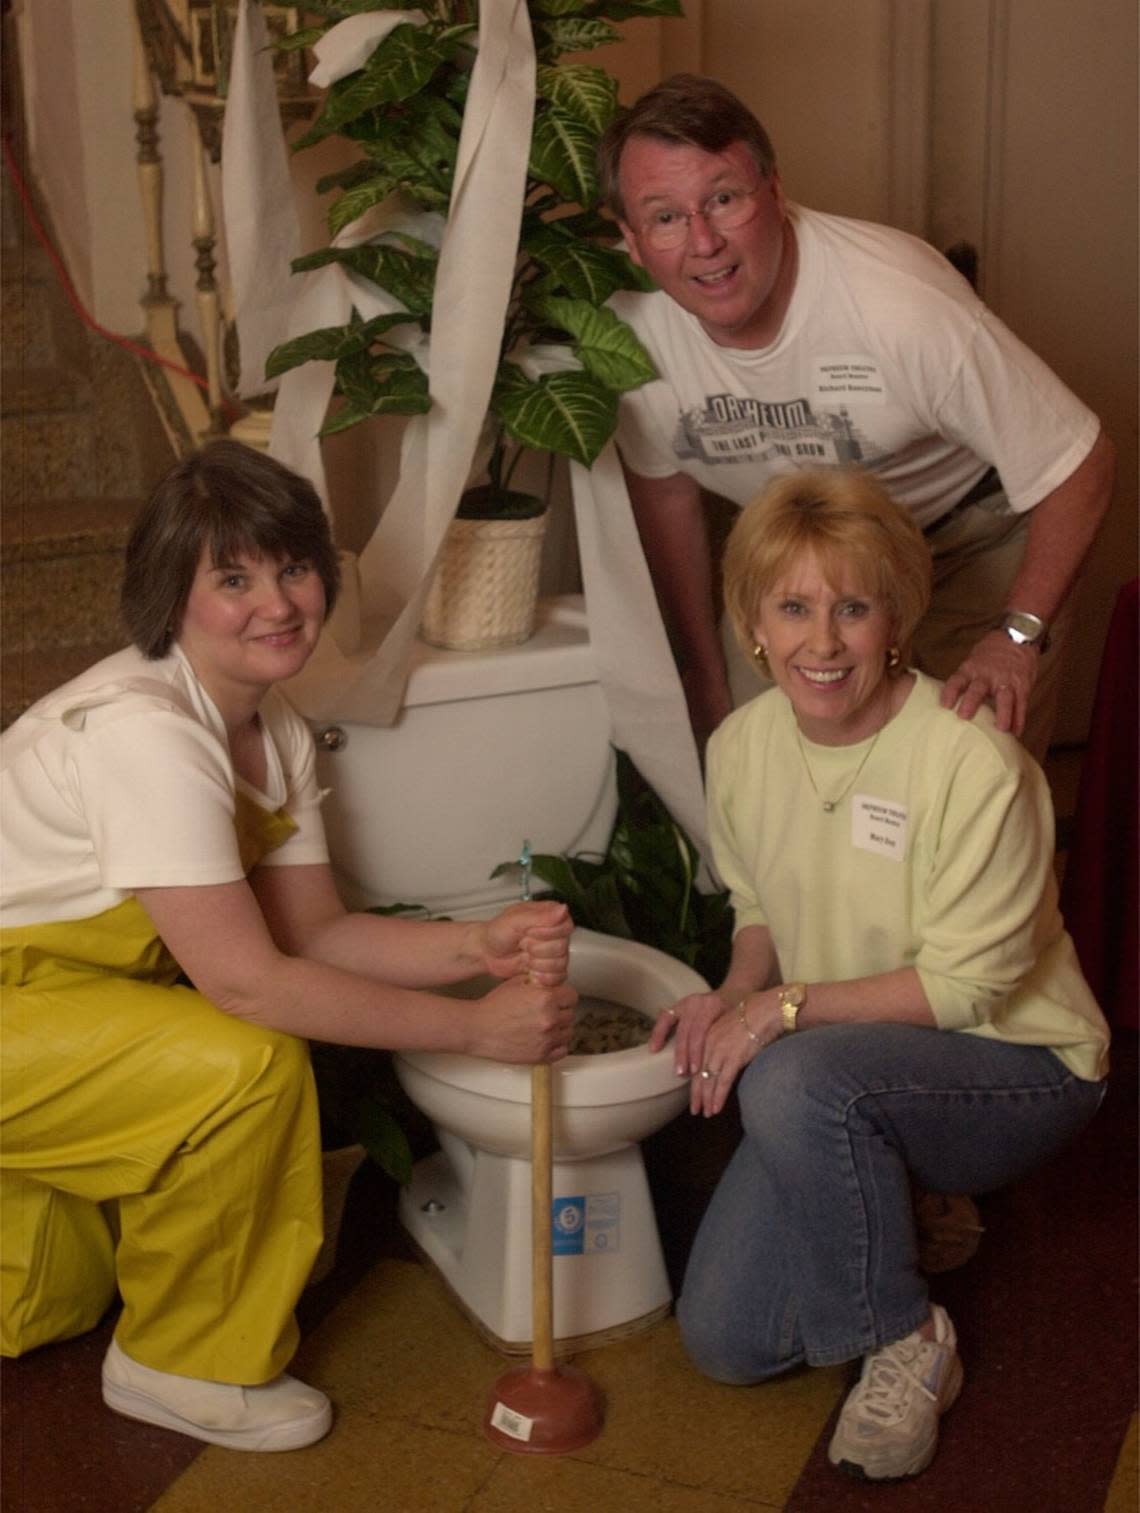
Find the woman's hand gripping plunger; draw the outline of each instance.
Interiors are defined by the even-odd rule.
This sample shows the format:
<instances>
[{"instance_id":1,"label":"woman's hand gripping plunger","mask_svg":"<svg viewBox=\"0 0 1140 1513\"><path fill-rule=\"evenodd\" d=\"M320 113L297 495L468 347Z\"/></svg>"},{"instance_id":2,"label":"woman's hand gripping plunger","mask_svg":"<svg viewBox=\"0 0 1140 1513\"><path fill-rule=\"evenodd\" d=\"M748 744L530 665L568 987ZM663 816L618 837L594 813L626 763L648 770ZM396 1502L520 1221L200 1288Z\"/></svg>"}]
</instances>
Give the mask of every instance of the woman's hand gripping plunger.
<instances>
[{"instance_id":1,"label":"woman's hand gripping plunger","mask_svg":"<svg viewBox=\"0 0 1140 1513\"><path fill-rule=\"evenodd\" d=\"M553 1062L567 1055L577 994L566 981L573 924L565 904L549 902L524 902L510 906L480 926L482 960L487 973L508 979L485 996L481 1004L492 1013L484 1027L483 1044L475 1053L495 1059L523 1063Z\"/></svg>"}]
</instances>

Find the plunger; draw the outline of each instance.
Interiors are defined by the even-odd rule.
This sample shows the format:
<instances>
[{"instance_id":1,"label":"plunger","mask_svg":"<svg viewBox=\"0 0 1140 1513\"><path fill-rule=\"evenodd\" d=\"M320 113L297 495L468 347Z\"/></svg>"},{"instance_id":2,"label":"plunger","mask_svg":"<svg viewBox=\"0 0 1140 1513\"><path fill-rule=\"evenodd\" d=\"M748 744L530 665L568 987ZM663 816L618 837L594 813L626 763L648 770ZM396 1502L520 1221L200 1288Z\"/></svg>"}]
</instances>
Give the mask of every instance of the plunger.
<instances>
[{"instance_id":1,"label":"plunger","mask_svg":"<svg viewBox=\"0 0 1140 1513\"><path fill-rule=\"evenodd\" d=\"M532 1067L531 1099L532 1229L532 1364L512 1368L497 1379L489 1398L482 1426L488 1438L499 1447L520 1454L564 1454L583 1447L595 1439L603 1426L602 1398L597 1386L585 1373L567 1364L555 1364L553 1342L553 1284L551 1230L552 1196L552 1081L549 1063Z\"/></svg>"}]
</instances>

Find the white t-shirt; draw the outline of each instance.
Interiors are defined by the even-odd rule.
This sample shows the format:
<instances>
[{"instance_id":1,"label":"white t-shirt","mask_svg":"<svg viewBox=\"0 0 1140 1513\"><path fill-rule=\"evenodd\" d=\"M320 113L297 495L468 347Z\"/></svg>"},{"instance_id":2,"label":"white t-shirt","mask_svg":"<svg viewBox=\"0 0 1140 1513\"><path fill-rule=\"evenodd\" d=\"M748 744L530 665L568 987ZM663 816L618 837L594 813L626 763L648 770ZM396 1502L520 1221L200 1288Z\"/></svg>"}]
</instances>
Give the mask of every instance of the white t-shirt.
<instances>
[{"instance_id":1,"label":"white t-shirt","mask_svg":"<svg viewBox=\"0 0 1140 1513\"><path fill-rule=\"evenodd\" d=\"M1100 428L1096 417L978 298L945 258L925 243L898 230L791 206L799 256L796 284L782 329L772 345L755 351L720 347L708 338L697 320L663 292L615 294L609 305L634 328L656 364L660 379L623 395L617 437L624 460L635 473L652 478L684 472L712 491L744 505L776 474L807 466L860 465L874 473L923 528L940 519L994 465L1014 511L1028 510L1071 474L1091 448Z\"/></svg>"},{"instance_id":2,"label":"white t-shirt","mask_svg":"<svg viewBox=\"0 0 1140 1513\"><path fill-rule=\"evenodd\" d=\"M0 886L5 927L91 917L120 903L139 888L225 883L244 877L235 828L235 793L242 792L268 812L284 808L298 827L294 835L264 858L264 865L312 864L328 861L316 775L312 732L280 693L271 689L259 710L268 769L263 793L235 775L221 715L177 646L165 659L151 662L133 647L111 656L36 703L0 739Z\"/></svg>"}]
</instances>

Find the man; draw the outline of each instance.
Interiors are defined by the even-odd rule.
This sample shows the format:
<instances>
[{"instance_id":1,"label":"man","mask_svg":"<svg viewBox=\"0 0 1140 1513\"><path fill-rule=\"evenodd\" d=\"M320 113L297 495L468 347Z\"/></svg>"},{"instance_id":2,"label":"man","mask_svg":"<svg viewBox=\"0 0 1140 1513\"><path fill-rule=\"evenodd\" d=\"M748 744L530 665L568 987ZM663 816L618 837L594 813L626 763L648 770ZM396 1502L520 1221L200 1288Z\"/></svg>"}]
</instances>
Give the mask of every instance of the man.
<instances>
[{"instance_id":1,"label":"man","mask_svg":"<svg viewBox=\"0 0 1140 1513\"><path fill-rule=\"evenodd\" d=\"M610 303L637 331L656 363L660 379L624 397L618 439L633 509L678 663L699 744L732 708L731 674L716 626L712 563L701 490L745 504L774 473L801 466L858 464L874 472L927 533L935 563L935 598L915 644L918 665L946 682L942 701L968 719L988 700L1001 729L1013 730L1039 759L1045 753L1056 707L1063 606L1110 500L1115 454L1097 419L984 305L940 253L903 232L799 208L785 198L769 137L745 105L715 81L681 73L650 91L612 123L598 148L603 198L618 219L631 256L657 282L657 293L619 293Z\"/></svg>"}]
</instances>

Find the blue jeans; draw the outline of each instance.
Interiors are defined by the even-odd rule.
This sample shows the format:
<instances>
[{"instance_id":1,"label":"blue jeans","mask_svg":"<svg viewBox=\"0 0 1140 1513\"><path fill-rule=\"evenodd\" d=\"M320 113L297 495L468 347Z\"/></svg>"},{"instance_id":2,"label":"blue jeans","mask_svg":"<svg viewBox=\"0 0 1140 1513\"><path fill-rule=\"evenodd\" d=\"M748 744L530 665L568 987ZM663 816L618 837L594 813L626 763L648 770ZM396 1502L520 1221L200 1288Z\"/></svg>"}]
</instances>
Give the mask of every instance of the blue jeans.
<instances>
[{"instance_id":1,"label":"blue jeans","mask_svg":"<svg viewBox=\"0 0 1140 1513\"><path fill-rule=\"evenodd\" d=\"M930 1310L926 1284L918 1269L910 1180L937 1193L978 1193L1009 1184L1049 1157L1082 1129L1098 1108L1105 1085L1078 1079L1046 1048L1017 1046L973 1035L905 1025L824 1026L778 1040L759 1054L740 1078L739 1096L744 1136L714 1194L694 1242L677 1311L684 1342L695 1363L710 1376L733 1384L760 1381L804 1362L819 1366L853 1359L904 1336L924 1322Z\"/></svg>"}]
</instances>

